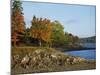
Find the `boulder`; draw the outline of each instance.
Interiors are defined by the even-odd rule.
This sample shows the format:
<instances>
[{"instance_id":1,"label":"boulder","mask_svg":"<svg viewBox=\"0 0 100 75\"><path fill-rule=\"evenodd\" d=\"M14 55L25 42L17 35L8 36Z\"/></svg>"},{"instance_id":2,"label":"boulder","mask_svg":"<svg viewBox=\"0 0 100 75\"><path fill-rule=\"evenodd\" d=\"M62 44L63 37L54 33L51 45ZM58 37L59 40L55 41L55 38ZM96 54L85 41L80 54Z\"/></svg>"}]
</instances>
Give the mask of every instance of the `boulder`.
<instances>
[{"instance_id":1,"label":"boulder","mask_svg":"<svg viewBox=\"0 0 100 75\"><path fill-rule=\"evenodd\" d=\"M27 54L26 56L22 58L21 63L22 67L26 68L29 63L30 58L29 57Z\"/></svg>"}]
</instances>

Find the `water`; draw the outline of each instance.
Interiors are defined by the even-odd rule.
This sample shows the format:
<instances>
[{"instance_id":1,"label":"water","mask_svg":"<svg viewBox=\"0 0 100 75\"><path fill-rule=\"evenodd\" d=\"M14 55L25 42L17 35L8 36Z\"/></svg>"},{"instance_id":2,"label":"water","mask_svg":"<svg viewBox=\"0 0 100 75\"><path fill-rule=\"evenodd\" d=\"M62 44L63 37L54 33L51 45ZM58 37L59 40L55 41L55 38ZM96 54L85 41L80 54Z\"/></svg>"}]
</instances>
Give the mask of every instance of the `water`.
<instances>
[{"instance_id":1,"label":"water","mask_svg":"<svg viewBox=\"0 0 100 75\"><path fill-rule=\"evenodd\" d=\"M69 51L64 53L67 53L75 56L79 56L87 59L96 59L96 50L92 49L94 50L88 50L76 51Z\"/></svg>"},{"instance_id":2,"label":"water","mask_svg":"<svg viewBox=\"0 0 100 75\"><path fill-rule=\"evenodd\" d=\"M84 43L83 47L90 48L95 48L93 49L89 50L91 49L87 50L79 50L81 51L77 50L73 50L66 52L64 52L72 55L77 56L78 56L88 59L96 59L96 48L95 50L96 46L96 43Z\"/></svg>"}]
</instances>

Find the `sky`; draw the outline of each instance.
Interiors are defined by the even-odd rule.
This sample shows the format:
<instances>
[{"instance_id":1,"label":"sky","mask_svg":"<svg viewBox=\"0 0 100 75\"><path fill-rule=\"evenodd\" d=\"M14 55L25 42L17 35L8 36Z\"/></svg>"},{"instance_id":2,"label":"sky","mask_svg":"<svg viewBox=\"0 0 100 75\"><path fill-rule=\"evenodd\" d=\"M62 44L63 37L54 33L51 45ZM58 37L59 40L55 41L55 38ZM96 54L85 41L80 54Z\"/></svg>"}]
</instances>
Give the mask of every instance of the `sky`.
<instances>
[{"instance_id":1,"label":"sky","mask_svg":"<svg viewBox=\"0 0 100 75\"><path fill-rule=\"evenodd\" d=\"M63 4L51 3L31 2L25 1L27 2L23 1L25 2L22 2L23 11L24 15L24 18L26 23L26 27L30 27L31 25L31 21L34 15L37 17L47 18L51 20L52 21L57 20L63 25L64 29L65 32L72 33L74 35L76 35L80 37L90 37L95 35L95 26L96 28L95 17L96 11L94 10L96 10L95 6L87 5L77 5L73 4L75 5L69 4Z\"/></svg>"}]
</instances>

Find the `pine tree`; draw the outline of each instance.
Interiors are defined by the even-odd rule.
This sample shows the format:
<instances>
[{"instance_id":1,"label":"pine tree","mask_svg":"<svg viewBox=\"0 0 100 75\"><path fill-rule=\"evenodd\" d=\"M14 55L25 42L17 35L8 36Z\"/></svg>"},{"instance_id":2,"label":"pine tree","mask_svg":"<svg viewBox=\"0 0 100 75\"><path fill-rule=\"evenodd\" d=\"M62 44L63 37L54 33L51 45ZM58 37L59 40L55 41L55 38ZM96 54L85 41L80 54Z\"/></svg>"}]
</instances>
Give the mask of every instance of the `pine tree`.
<instances>
[{"instance_id":1,"label":"pine tree","mask_svg":"<svg viewBox=\"0 0 100 75\"><path fill-rule=\"evenodd\" d=\"M16 46L16 42L20 40L19 38L18 40L19 32L20 34L24 33L25 29L25 25L24 18L22 11L23 9L21 4L23 4L18 0L16 0L12 2L12 6L11 19L11 29L12 37L12 41L14 44L14 46Z\"/></svg>"}]
</instances>

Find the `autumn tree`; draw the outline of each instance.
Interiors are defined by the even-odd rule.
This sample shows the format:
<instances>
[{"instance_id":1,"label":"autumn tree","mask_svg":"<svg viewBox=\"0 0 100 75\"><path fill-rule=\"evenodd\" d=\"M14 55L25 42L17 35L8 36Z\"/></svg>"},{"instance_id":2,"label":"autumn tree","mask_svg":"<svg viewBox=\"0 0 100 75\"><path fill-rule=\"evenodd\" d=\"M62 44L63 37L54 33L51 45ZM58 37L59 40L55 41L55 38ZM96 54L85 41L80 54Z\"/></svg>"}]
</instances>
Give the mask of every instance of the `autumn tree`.
<instances>
[{"instance_id":1,"label":"autumn tree","mask_svg":"<svg viewBox=\"0 0 100 75\"><path fill-rule=\"evenodd\" d=\"M44 42L49 43L51 39L50 40L51 34L51 28L52 28L50 20L45 18L46 19L40 18L36 18L38 17L33 16L33 18L31 22L32 25L30 29L30 35L33 37L31 38L38 39L39 45L40 47L42 43L42 41L46 41Z\"/></svg>"},{"instance_id":2,"label":"autumn tree","mask_svg":"<svg viewBox=\"0 0 100 75\"><path fill-rule=\"evenodd\" d=\"M19 33L22 34L23 33L25 29L25 25L24 18L22 11L23 9L21 4L22 4L19 0L16 0L12 1L12 6L11 19L11 28L12 36L12 40L14 44L14 46L16 46L16 42L19 40L21 39L18 39Z\"/></svg>"},{"instance_id":3,"label":"autumn tree","mask_svg":"<svg viewBox=\"0 0 100 75\"><path fill-rule=\"evenodd\" d=\"M64 32L64 28L62 24L58 21L56 20L57 21L53 21L52 24L52 37L51 35L52 39L52 44L55 45L59 45L64 43L65 37Z\"/></svg>"}]
</instances>

